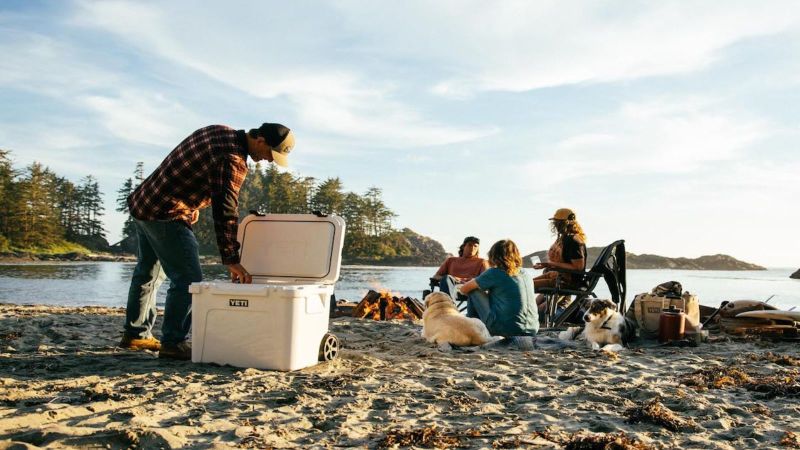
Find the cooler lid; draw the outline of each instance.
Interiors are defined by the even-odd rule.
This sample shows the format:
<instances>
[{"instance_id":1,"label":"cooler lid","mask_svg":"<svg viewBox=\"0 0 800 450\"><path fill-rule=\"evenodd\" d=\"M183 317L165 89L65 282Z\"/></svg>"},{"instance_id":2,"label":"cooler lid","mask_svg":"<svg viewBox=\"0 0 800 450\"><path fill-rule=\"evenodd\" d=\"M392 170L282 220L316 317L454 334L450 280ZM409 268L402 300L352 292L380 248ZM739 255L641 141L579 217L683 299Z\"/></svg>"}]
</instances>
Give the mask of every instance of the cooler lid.
<instances>
[{"instance_id":1,"label":"cooler lid","mask_svg":"<svg viewBox=\"0 0 800 450\"><path fill-rule=\"evenodd\" d=\"M251 214L243 220L238 229L238 240L240 244L241 263L254 278L254 282L263 282L271 280L282 281L320 282L326 284L334 284L339 278L345 224L342 218L334 215L321 217L311 214L269 214L261 216Z\"/></svg>"}]
</instances>

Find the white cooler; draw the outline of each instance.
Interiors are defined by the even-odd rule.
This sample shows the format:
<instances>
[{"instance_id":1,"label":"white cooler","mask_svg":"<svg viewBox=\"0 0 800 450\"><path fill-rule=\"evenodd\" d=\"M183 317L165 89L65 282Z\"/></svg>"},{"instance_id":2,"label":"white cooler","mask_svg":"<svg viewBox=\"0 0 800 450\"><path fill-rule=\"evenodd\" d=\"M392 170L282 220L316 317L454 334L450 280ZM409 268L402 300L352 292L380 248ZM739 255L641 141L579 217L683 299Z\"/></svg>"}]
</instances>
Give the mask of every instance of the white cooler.
<instances>
[{"instance_id":1,"label":"white cooler","mask_svg":"<svg viewBox=\"0 0 800 450\"><path fill-rule=\"evenodd\" d=\"M217 363L243 367L289 371L314 365L320 360L333 359L338 351L338 340L328 332L330 298L339 275L345 224L343 219L337 216L320 217L310 214L272 214L263 216L249 215L239 225L238 240L241 244L241 263L253 277L253 285L227 282L195 282L189 287L192 294L192 361Z\"/></svg>"}]
</instances>

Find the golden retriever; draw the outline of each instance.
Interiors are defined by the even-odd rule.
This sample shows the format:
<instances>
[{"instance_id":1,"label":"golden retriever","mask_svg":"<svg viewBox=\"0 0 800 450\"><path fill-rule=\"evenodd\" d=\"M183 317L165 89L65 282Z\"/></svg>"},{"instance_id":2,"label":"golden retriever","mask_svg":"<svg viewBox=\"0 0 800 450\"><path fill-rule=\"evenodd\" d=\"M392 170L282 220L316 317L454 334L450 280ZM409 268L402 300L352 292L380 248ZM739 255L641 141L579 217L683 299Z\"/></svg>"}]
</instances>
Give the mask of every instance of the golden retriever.
<instances>
[{"instance_id":1,"label":"golden retriever","mask_svg":"<svg viewBox=\"0 0 800 450\"><path fill-rule=\"evenodd\" d=\"M434 292L425 297L425 309L423 313L423 324L422 337L431 343L435 343L442 351L450 351L451 345L462 346L477 346L486 344L502 338L498 337L492 337L483 322L476 318L469 318L460 314L450 296L441 292Z\"/></svg>"}]
</instances>

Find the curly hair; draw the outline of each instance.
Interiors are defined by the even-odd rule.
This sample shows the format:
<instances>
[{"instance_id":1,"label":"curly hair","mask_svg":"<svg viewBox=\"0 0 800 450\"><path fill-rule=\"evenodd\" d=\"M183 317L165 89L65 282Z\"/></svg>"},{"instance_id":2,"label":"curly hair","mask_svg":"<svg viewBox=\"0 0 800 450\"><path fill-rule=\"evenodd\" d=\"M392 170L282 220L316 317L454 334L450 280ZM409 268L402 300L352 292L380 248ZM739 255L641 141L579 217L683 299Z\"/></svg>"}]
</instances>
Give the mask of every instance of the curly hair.
<instances>
[{"instance_id":1,"label":"curly hair","mask_svg":"<svg viewBox=\"0 0 800 450\"><path fill-rule=\"evenodd\" d=\"M514 242L509 239L499 241L492 245L488 253L488 258L491 265L506 272L510 276L518 274L522 266L522 260L518 248Z\"/></svg>"},{"instance_id":2,"label":"curly hair","mask_svg":"<svg viewBox=\"0 0 800 450\"><path fill-rule=\"evenodd\" d=\"M577 220L573 219L574 220L552 220L550 227L552 233L558 237L562 237L565 235L573 235L579 238L581 242L586 242L586 235Z\"/></svg>"}]
</instances>

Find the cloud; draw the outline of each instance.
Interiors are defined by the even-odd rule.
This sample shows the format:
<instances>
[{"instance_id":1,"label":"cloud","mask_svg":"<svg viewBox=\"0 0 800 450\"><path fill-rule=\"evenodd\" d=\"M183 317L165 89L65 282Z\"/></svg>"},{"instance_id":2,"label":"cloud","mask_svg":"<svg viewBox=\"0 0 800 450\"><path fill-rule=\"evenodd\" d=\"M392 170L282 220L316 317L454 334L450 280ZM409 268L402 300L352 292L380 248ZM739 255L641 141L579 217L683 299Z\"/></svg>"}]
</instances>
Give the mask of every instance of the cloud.
<instances>
[{"instance_id":1,"label":"cloud","mask_svg":"<svg viewBox=\"0 0 800 450\"><path fill-rule=\"evenodd\" d=\"M197 115L176 101L167 99L163 95L140 91L126 89L113 96L90 95L83 98L83 102L99 116L99 123L107 129L113 135L131 142L135 142L171 148L182 139L187 130L193 130L200 121Z\"/></svg>"},{"instance_id":2,"label":"cloud","mask_svg":"<svg viewBox=\"0 0 800 450\"><path fill-rule=\"evenodd\" d=\"M466 98L482 91L522 91L571 84L629 80L644 77L681 74L703 69L718 59L720 50L749 38L796 30L800 19L800 8L793 1L749 2L648 2L518 1L487 2L478 0L430 2L420 0L386 4L382 2L342 1L337 3L348 26L365 36L365 52L388 54L419 62L435 62L443 78L432 85L431 92L455 98Z\"/></svg>"},{"instance_id":3,"label":"cloud","mask_svg":"<svg viewBox=\"0 0 800 450\"><path fill-rule=\"evenodd\" d=\"M318 132L347 137L364 145L398 148L402 147L441 145L470 141L498 132L496 127L462 127L444 124L426 118L413 106L400 97L395 86L377 81L351 61L349 65L330 54L330 42L336 39L327 28L313 19L314 14L292 22L285 22L273 17L268 28L263 26L266 17L284 14L272 5L249 2L246 9L251 12L231 22L218 21L219 17L229 13L235 7L227 5L199 10L183 3L144 4L139 2L108 1L104 2L84 2L74 19L76 24L98 28L120 37L145 52L197 71L213 79L258 98L284 100L295 107L301 125ZM292 39L292 47L280 46L286 35L303 36L305 32L317 39ZM208 33L196 33L198 29L214 30ZM216 36L226 36L223 41Z\"/></svg>"},{"instance_id":4,"label":"cloud","mask_svg":"<svg viewBox=\"0 0 800 450\"><path fill-rule=\"evenodd\" d=\"M66 41L35 33L7 28L0 28L0 52L3 56L0 60L0 86L10 87L52 97L64 99L71 93L85 91L120 84L120 77L113 73L103 69L90 61L88 55Z\"/></svg>"},{"instance_id":5,"label":"cloud","mask_svg":"<svg viewBox=\"0 0 800 450\"><path fill-rule=\"evenodd\" d=\"M749 146L774 132L766 121L741 113L728 112L711 100L696 98L669 100L664 98L624 104L614 113L584 125L579 124L574 134L559 141L551 148L540 152L520 170L520 178L529 179L529 174L548 174L549 183L557 183L583 177L622 174L672 174L693 172L711 163L734 160L744 157Z\"/></svg>"},{"instance_id":6,"label":"cloud","mask_svg":"<svg viewBox=\"0 0 800 450\"><path fill-rule=\"evenodd\" d=\"M178 102L158 93L154 94L148 89L123 72L112 70L108 61L68 40L59 40L32 32L9 29L1 29L0 37L0 86L21 90L57 100L74 115L93 114L113 136L133 142L171 146L187 130L193 129L198 122L196 115ZM83 146L97 139L93 127L69 117L62 120L45 119L47 111L37 111L38 123L49 122L48 133L39 133L35 147L56 150ZM35 130L42 125L31 125Z\"/></svg>"}]
</instances>

